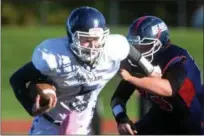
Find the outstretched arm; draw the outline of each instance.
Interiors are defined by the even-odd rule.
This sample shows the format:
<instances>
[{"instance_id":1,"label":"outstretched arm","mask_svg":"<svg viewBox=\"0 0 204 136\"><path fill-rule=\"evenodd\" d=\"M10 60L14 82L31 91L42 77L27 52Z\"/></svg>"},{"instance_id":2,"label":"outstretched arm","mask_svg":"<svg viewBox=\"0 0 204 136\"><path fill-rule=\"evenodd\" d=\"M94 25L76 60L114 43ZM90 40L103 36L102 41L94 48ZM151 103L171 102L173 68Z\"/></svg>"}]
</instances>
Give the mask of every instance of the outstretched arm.
<instances>
[{"instance_id":1,"label":"outstretched arm","mask_svg":"<svg viewBox=\"0 0 204 136\"><path fill-rule=\"evenodd\" d=\"M152 93L161 96L171 96L175 94L181 87L186 77L186 73L187 74L183 64L179 62L180 63L177 63L173 66L169 68L168 69L163 76L163 78L153 77L144 77L140 78L130 75L125 69L121 70L121 75L123 79L138 87L142 88L146 90L150 93Z\"/></svg>"}]
</instances>

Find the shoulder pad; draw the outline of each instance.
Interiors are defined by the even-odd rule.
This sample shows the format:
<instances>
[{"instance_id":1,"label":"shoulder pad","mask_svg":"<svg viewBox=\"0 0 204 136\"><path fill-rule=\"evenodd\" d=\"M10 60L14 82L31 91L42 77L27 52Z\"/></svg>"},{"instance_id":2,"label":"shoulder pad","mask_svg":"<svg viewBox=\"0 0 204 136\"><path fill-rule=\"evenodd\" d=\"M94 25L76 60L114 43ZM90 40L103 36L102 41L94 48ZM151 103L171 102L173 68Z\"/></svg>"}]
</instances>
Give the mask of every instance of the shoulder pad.
<instances>
[{"instance_id":1,"label":"shoulder pad","mask_svg":"<svg viewBox=\"0 0 204 136\"><path fill-rule=\"evenodd\" d=\"M35 49L32 56L32 61L34 65L40 72L45 73L46 73L53 70L57 68L57 61L55 55L52 51L52 50L53 49L48 46L52 43L51 42L48 38L48 40L45 40L38 45Z\"/></svg>"},{"instance_id":2,"label":"shoulder pad","mask_svg":"<svg viewBox=\"0 0 204 136\"><path fill-rule=\"evenodd\" d=\"M128 55L130 48L130 46L125 36L117 34L112 34L111 36L110 34L106 42L105 49L105 54L107 54L108 58L109 56L111 60L115 60L120 61L124 60Z\"/></svg>"}]
</instances>

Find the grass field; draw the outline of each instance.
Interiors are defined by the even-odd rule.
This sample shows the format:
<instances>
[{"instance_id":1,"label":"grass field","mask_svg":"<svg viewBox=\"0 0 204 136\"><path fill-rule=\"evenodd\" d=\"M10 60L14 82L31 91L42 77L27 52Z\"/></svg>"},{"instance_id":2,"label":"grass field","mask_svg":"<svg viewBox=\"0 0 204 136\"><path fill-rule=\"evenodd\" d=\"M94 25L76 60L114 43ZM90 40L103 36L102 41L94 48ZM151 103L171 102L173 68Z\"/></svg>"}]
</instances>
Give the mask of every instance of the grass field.
<instances>
[{"instance_id":1,"label":"grass field","mask_svg":"<svg viewBox=\"0 0 204 136\"><path fill-rule=\"evenodd\" d=\"M2 36L1 38L2 42L2 46L1 50L2 54L2 72L1 70L2 76L2 89L1 87L2 97L1 101L2 103L2 119L18 119L16 118L24 119L22 118L28 119L30 118L20 105L18 101L15 98L11 89L9 85L9 78L12 73L22 65L30 60L33 49L38 44L43 40L47 38L64 36L66 34L64 27L40 27L2 27ZM171 38L173 42L189 50L189 51L197 62L200 69L203 69L203 33L201 30L185 29L175 29L171 28L170 31ZM115 87L116 87L120 78L116 77L108 84L102 92L100 96L104 106L104 112L103 116L106 118L113 118L110 108L109 103ZM133 118L138 112L138 105L134 104L137 102L134 95L128 103L128 114ZM127 27L112 27L110 32L114 33L127 34Z\"/></svg>"}]
</instances>

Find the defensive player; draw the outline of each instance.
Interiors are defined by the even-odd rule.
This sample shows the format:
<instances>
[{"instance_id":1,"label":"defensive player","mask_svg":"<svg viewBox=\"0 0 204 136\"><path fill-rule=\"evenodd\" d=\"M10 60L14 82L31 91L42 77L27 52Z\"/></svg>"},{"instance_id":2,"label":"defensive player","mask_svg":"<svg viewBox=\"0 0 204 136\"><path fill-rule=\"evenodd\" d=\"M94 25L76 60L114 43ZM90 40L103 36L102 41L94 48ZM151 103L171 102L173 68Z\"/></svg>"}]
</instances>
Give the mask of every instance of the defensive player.
<instances>
[{"instance_id":1,"label":"defensive player","mask_svg":"<svg viewBox=\"0 0 204 136\"><path fill-rule=\"evenodd\" d=\"M127 40L124 36L116 34L109 34L109 30L106 26L105 18L103 16L97 9L89 7L81 7L74 10L67 19L66 26L67 36L60 38L54 38L45 40L36 47L32 56L32 61L28 63L15 72L10 79L11 85L17 98L25 109L31 116L35 116L29 134L59 134L60 125L65 119L65 121L61 127L62 128L60 134L91 134L90 124L98 95L107 82L117 73L120 65L120 61L128 56L132 58L130 53L134 51L131 49ZM49 98L49 104L43 106L38 103L43 96L37 95L36 99L31 98L31 92L27 87L29 82L40 82L38 81L47 82L53 85L56 90L56 92L51 89L42 90ZM145 66L148 62L138 51L136 57L132 56L133 59L146 69L146 71L150 71L151 69L149 65ZM56 97L50 97L54 95Z\"/></svg>"},{"instance_id":2,"label":"defensive player","mask_svg":"<svg viewBox=\"0 0 204 136\"><path fill-rule=\"evenodd\" d=\"M195 62L188 52L184 49L171 43L167 26L160 18L153 16L143 16L134 21L130 26L127 38L130 43L142 53L142 55L151 61L153 65L158 65L161 69L161 74L153 77L149 76L142 76L142 72L136 74L134 70L139 68L137 66L127 62L125 63L131 67L128 70L122 69L120 74L123 79L117 88L111 100L111 105L113 113L118 125L118 130L120 134L186 134L202 134L201 121L202 123L201 101L203 98L199 99L202 93L201 76L200 71ZM135 87L139 91L142 97L149 99L152 103L152 107L148 113L140 120L135 125L131 122L126 113L126 102L134 91Z\"/></svg>"}]
</instances>

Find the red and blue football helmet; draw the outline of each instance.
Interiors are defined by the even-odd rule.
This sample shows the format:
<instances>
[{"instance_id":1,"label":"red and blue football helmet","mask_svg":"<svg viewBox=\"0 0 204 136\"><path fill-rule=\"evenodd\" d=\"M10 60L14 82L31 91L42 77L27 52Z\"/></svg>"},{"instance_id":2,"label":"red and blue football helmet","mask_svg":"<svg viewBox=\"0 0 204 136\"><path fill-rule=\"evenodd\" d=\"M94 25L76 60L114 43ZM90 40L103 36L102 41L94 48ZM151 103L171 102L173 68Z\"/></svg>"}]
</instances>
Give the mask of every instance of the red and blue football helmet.
<instances>
[{"instance_id":1,"label":"red and blue football helmet","mask_svg":"<svg viewBox=\"0 0 204 136\"><path fill-rule=\"evenodd\" d=\"M141 54L149 60L152 61L154 57L154 55L160 52L165 49L168 45L170 45L169 33L168 28L164 21L163 22L160 18L153 16L143 16L133 21L134 22L130 25L128 33L127 38L130 44L134 46Z\"/></svg>"}]
</instances>

